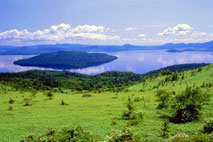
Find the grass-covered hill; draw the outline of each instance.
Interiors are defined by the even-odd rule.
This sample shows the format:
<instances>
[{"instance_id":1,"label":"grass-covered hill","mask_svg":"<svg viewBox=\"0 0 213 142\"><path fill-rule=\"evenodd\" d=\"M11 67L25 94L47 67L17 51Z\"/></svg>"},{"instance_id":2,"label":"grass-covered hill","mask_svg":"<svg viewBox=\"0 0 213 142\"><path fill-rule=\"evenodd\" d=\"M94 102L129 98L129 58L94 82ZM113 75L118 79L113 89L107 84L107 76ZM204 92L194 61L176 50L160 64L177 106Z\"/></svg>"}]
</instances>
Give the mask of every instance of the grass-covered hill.
<instances>
[{"instance_id":1,"label":"grass-covered hill","mask_svg":"<svg viewBox=\"0 0 213 142\"><path fill-rule=\"evenodd\" d=\"M78 51L57 51L59 52L54 52L41 54L37 56L32 57L27 59L22 59L14 62L14 64L15 64L23 66L28 66L47 67L51 68L68 69L73 69L82 68L100 65L106 63L110 62L117 59L117 57L105 54L106 53L90 53Z\"/></svg>"},{"instance_id":2,"label":"grass-covered hill","mask_svg":"<svg viewBox=\"0 0 213 142\"><path fill-rule=\"evenodd\" d=\"M96 92L92 91L82 92L84 91L74 92L69 90L66 93L50 91L37 91L33 89L17 90L10 85L4 83L9 81L1 82L0 103L0 141L5 142L9 141L14 142L22 140L26 142L45 141L61 141L77 139L83 141L104 141L108 142L123 141L162 142L166 141L170 142L191 142L195 141L204 142L212 142L213 106L213 65L209 65L189 70L173 71L165 70L145 77L127 86L121 91L114 92L110 91ZM61 76L65 72L44 72L42 73L33 71L29 72L4 74L8 79L26 76L28 80L39 77L50 76ZM117 72L102 73L102 77L106 77L125 76ZM87 77L91 79L90 76L82 75L74 73L69 73L81 79ZM180 122L175 121L171 118L181 118Z\"/></svg>"}]
</instances>

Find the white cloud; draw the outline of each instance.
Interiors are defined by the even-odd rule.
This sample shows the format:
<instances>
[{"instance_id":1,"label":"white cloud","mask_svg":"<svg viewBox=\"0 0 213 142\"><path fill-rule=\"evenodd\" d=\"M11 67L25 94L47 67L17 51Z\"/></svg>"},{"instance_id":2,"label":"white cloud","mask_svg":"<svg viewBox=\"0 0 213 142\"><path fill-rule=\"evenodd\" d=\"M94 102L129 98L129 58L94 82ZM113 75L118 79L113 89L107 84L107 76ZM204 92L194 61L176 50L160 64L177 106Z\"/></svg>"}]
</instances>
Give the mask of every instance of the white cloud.
<instances>
[{"instance_id":1,"label":"white cloud","mask_svg":"<svg viewBox=\"0 0 213 142\"><path fill-rule=\"evenodd\" d=\"M142 38L146 37L146 35L144 34L139 34L138 36Z\"/></svg>"},{"instance_id":2,"label":"white cloud","mask_svg":"<svg viewBox=\"0 0 213 142\"><path fill-rule=\"evenodd\" d=\"M171 35L186 35L190 33L192 33L190 32L194 29L192 27L186 24L179 24L173 27L169 27L163 31L159 33L160 36Z\"/></svg>"},{"instance_id":3,"label":"white cloud","mask_svg":"<svg viewBox=\"0 0 213 142\"><path fill-rule=\"evenodd\" d=\"M192 35L192 37L201 37L209 35L205 32L193 32Z\"/></svg>"},{"instance_id":4,"label":"white cloud","mask_svg":"<svg viewBox=\"0 0 213 142\"><path fill-rule=\"evenodd\" d=\"M133 31L137 30L137 27L130 27L125 30L127 31Z\"/></svg>"},{"instance_id":5,"label":"white cloud","mask_svg":"<svg viewBox=\"0 0 213 142\"><path fill-rule=\"evenodd\" d=\"M102 26L87 25L79 26L78 26L74 28L67 24L62 23L62 24L52 26L48 29L40 30L38 30L34 32L29 32L29 31L25 29L21 31L20 31L16 29L7 31L0 33L0 41L3 42L28 42L43 41L60 42L66 41L85 40L104 40L102 41L111 40L118 40L121 38L118 36L113 36L104 34L110 29Z\"/></svg>"},{"instance_id":6,"label":"white cloud","mask_svg":"<svg viewBox=\"0 0 213 142\"><path fill-rule=\"evenodd\" d=\"M109 28L107 28L107 29L102 26L96 26L84 25L82 26L78 26L71 31L74 33L89 33L94 32L92 33L98 32L102 33L109 30Z\"/></svg>"}]
</instances>

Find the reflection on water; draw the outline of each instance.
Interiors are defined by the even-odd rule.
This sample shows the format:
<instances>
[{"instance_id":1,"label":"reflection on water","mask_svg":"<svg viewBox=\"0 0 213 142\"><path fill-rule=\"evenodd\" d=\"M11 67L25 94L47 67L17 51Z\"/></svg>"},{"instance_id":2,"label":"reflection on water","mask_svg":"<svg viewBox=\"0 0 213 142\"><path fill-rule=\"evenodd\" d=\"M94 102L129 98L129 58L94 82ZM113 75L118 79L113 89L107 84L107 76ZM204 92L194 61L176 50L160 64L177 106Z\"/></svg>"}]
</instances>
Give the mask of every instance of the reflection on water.
<instances>
[{"instance_id":1,"label":"reflection on water","mask_svg":"<svg viewBox=\"0 0 213 142\"><path fill-rule=\"evenodd\" d=\"M118 59L112 62L98 66L94 67L90 67L82 69L75 69L67 70L73 72L78 72L84 74L98 74L106 71L110 71L114 70L119 71L129 71L137 73L144 73L149 71L176 64L193 63L213 63L213 54L210 52L184 52L170 53L162 50L160 51L128 51L123 52L109 53L118 57ZM34 69L45 70L57 70L55 69L48 69L36 67L24 67L17 65L12 64L15 60L32 57L32 56L17 55L13 55L5 56L4 54L4 56L0 56L0 72L17 72L30 70Z\"/></svg>"}]
</instances>

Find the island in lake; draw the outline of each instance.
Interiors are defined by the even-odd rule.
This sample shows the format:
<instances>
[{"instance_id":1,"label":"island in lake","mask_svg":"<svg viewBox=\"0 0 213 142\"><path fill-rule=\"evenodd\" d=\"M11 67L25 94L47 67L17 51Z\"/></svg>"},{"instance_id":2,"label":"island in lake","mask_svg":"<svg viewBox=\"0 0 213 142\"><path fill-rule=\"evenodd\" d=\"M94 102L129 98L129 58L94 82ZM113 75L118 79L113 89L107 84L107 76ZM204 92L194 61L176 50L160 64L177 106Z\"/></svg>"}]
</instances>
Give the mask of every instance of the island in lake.
<instances>
[{"instance_id":1,"label":"island in lake","mask_svg":"<svg viewBox=\"0 0 213 142\"><path fill-rule=\"evenodd\" d=\"M62 69L75 69L88 67L100 65L106 63L113 61L117 59L117 57L115 56L108 55L104 53L90 53L79 51L57 51L59 52L46 53L40 54L40 55L25 59L18 60L14 62L14 64L24 66L32 66L49 68Z\"/></svg>"}]
</instances>

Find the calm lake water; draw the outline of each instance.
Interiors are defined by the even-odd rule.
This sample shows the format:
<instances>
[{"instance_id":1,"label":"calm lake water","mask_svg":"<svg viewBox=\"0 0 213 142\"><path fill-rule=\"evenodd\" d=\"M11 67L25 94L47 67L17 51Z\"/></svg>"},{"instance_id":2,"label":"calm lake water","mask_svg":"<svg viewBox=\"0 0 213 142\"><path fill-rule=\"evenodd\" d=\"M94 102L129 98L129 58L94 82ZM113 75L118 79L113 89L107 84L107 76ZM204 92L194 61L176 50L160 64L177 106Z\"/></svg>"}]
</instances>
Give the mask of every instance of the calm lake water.
<instances>
[{"instance_id":1,"label":"calm lake water","mask_svg":"<svg viewBox=\"0 0 213 142\"><path fill-rule=\"evenodd\" d=\"M149 71L154 70L171 65L177 64L194 63L213 63L213 53L211 52L184 52L170 53L162 50L158 51L152 51L154 50L150 51L127 51L123 52L107 53L113 55L114 55L118 57L118 59L112 62L101 65L94 67L90 67L82 69L74 69L68 70L68 71L91 75L113 70L120 71L129 71L137 73L145 73ZM13 62L19 59L28 58L33 56L17 55L3 55L1 56L0 57L0 72L17 72L30 70L34 69L45 70L57 70L55 69L51 69L35 67L25 67L17 65L14 65Z\"/></svg>"}]
</instances>

